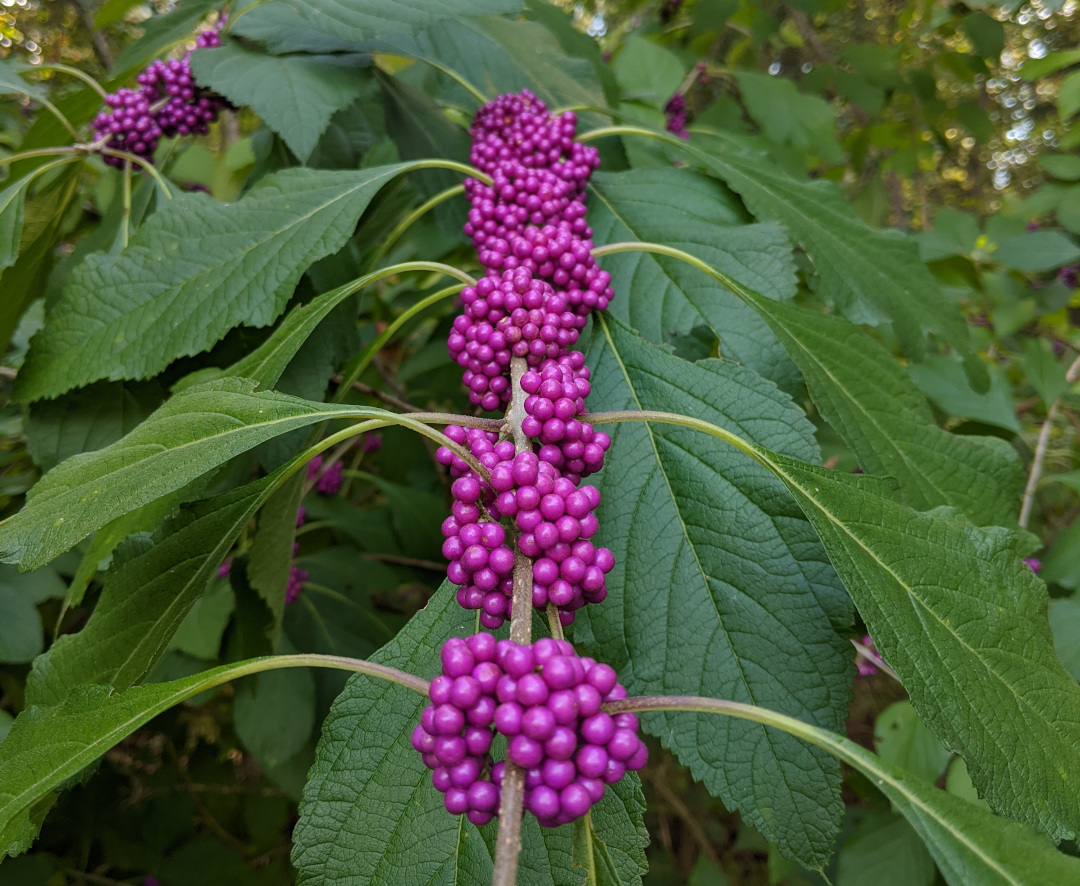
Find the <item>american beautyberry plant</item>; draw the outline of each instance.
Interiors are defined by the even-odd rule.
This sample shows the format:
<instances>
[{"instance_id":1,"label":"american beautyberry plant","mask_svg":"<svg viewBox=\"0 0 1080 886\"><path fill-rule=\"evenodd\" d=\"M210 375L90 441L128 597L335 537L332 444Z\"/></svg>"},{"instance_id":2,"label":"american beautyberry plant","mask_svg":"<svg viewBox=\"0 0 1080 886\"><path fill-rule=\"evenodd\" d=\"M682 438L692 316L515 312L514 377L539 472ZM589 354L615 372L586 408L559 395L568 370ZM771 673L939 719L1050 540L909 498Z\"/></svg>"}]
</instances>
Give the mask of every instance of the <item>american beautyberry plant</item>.
<instances>
[{"instance_id":1,"label":"american beautyberry plant","mask_svg":"<svg viewBox=\"0 0 1080 886\"><path fill-rule=\"evenodd\" d=\"M553 8L507 0L418 0L410 5L274 1L219 10L184 0L128 49L105 86L64 65L46 71L87 85L71 92L7 61L0 86L36 112L0 197L11 396L21 411L30 489L11 489L0 535L5 618L51 616L49 637L8 657L24 669L1 687L16 717L0 744L0 852L15 857L43 845L109 750L176 705L199 702L223 715L230 740L299 808L290 853L299 884L639 884L647 873L648 796L676 796L661 774L677 770L759 832L796 883L847 882L859 836L877 815L906 842L920 884L1079 884L1080 690L1055 653L1016 451L999 437L944 431L912 377L935 365L976 398L992 377L958 305L945 296L909 238L864 224L836 185L796 175L769 142L686 99L711 70L636 36L609 63ZM855 677L892 681L911 701L889 715L930 749L901 768L883 740L879 756L844 734ZM138 876L182 882L171 861ZM840 453L823 466L819 436ZM192 737L176 764L189 774ZM101 211L84 220L77 194ZM934 785L949 764L951 790Z\"/></svg>"}]
</instances>

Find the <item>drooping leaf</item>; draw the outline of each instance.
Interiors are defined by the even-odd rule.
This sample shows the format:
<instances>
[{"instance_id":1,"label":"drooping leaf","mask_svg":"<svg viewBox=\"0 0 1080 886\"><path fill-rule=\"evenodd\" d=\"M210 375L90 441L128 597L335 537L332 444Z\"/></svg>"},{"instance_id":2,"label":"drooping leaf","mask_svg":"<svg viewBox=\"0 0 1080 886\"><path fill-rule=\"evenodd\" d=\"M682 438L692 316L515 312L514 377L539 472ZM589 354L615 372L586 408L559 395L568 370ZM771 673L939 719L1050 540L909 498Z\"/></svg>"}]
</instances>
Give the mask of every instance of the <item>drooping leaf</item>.
<instances>
[{"instance_id":1,"label":"drooping leaf","mask_svg":"<svg viewBox=\"0 0 1080 886\"><path fill-rule=\"evenodd\" d=\"M307 744L315 725L315 679L310 671L296 669L284 669L265 672L250 680L244 681L237 690L233 708L233 718L238 737L261 765L268 768L282 764L297 753Z\"/></svg>"},{"instance_id":2,"label":"drooping leaf","mask_svg":"<svg viewBox=\"0 0 1080 886\"><path fill-rule=\"evenodd\" d=\"M914 242L899 232L873 229L859 218L834 182L797 180L766 159L743 152L726 140L702 133L687 150L742 197L755 217L779 221L804 248L818 273L812 282L817 292L840 309L851 321L876 325L890 320L906 353L918 358L926 353L925 332L937 332L963 354L970 350L967 326L959 309L943 296L935 279L920 259Z\"/></svg>"},{"instance_id":3,"label":"drooping leaf","mask_svg":"<svg viewBox=\"0 0 1080 886\"><path fill-rule=\"evenodd\" d=\"M151 538L131 537L120 546L100 597L86 625L78 632L60 636L47 653L36 660L27 681L28 704L56 705L79 685L94 683L124 689L141 681L163 654L195 601L203 594L236 539L270 493L277 478L271 476L183 509Z\"/></svg>"},{"instance_id":4,"label":"drooping leaf","mask_svg":"<svg viewBox=\"0 0 1080 886\"><path fill-rule=\"evenodd\" d=\"M861 822L845 843L838 856L837 882L849 886L932 886L936 871L933 859L912 827L903 817L895 813L874 813Z\"/></svg>"},{"instance_id":5,"label":"drooping leaf","mask_svg":"<svg viewBox=\"0 0 1080 886\"><path fill-rule=\"evenodd\" d=\"M33 173L9 184L0 193L0 270L10 266L17 260L23 224L23 206L27 189L33 178Z\"/></svg>"},{"instance_id":6,"label":"drooping leaf","mask_svg":"<svg viewBox=\"0 0 1080 886\"><path fill-rule=\"evenodd\" d=\"M37 188L34 194L24 201L21 228L18 239L17 259L0 273L0 290L4 293L0 303L0 346L6 347L22 315L31 302L42 294L47 276L53 264L57 233L78 190L81 163L69 163L45 184Z\"/></svg>"},{"instance_id":7,"label":"drooping leaf","mask_svg":"<svg viewBox=\"0 0 1080 886\"><path fill-rule=\"evenodd\" d=\"M127 249L117 255L90 255L72 274L43 331L36 336L16 384L16 396L25 401L56 396L71 388L100 379L143 378L155 374L177 358L206 350L236 325L266 326L281 313L302 273L315 261L338 250L353 232L357 219L380 188L393 177L411 168L408 163L355 171L287 170L267 178L237 203L221 204L204 194L189 193L175 198L138 228Z\"/></svg>"},{"instance_id":8,"label":"drooping leaf","mask_svg":"<svg viewBox=\"0 0 1080 886\"><path fill-rule=\"evenodd\" d=\"M13 58L0 59L0 94L9 94L24 95L36 100L40 100L47 97L46 91L40 86L32 83L20 76L20 72L33 70L32 66L19 63Z\"/></svg>"},{"instance_id":9,"label":"drooping leaf","mask_svg":"<svg viewBox=\"0 0 1080 886\"><path fill-rule=\"evenodd\" d=\"M812 530L776 480L747 460L683 429L629 424L606 428L614 438L600 482L599 542L613 549L616 561L605 604L583 610L578 619L597 657L617 667L630 694L697 694L740 700L787 712L830 729L842 729L851 682L850 652L835 632L850 620L850 605ZM726 806L738 811L788 855L814 868L829 859L842 812L837 765L821 752L744 722L679 714L646 724ZM685 362L640 340L614 321L601 318L587 355L593 371L590 410L659 409L688 413L733 428L808 459L819 457L810 424L789 398L752 372L729 361Z\"/></svg>"},{"instance_id":10,"label":"drooping leaf","mask_svg":"<svg viewBox=\"0 0 1080 886\"><path fill-rule=\"evenodd\" d=\"M409 739L427 699L393 684L377 684L352 677L335 702L325 722L300 809L300 820L294 833L293 863L303 886L333 882L343 886L389 882L406 886L439 882L481 886L491 883L495 822L478 830L462 816L450 816ZM446 583L432 599L372 660L427 677L439 673L439 648L448 637L473 634L475 619L456 604L453 587ZM597 832L608 847L624 883L635 883L643 870L642 798L635 778L609 792L593 812ZM583 871L571 869L571 828L541 829L530 815L523 821L523 847L518 876L520 886L577 886L584 881Z\"/></svg>"},{"instance_id":11,"label":"drooping leaf","mask_svg":"<svg viewBox=\"0 0 1080 886\"><path fill-rule=\"evenodd\" d=\"M969 418L1019 433L1021 428L1016 415L1009 382L1002 371L992 363L988 368L990 379L989 389L984 393L974 391L965 375L964 368L956 361L947 356L939 355L908 367L909 376L928 398L949 415Z\"/></svg>"},{"instance_id":12,"label":"drooping leaf","mask_svg":"<svg viewBox=\"0 0 1080 886\"><path fill-rule=\"evenodd\" d=\"M917 713L910 703L902 700L891 704L877 716L874 726L874 736L877 753L884 761L908 770L931 783L935 782L945 769L950 759L950 754L920 720Z\"/></svg>"},{"instance_id":13,"label":"drooping leaf","mask_svg":"<svg viewBox=\"0 0 1080 886\"><path fill-rule=\"evenodd\" d=\"M49 401L37 402L30 407L26 430L28 451L37 466L44 471L49 470L73 455L101 449L117 441L144 420L162 400L163 393L158 383L134 384L102 382Z\"/></svg>"},{"instance_id":14,"label":"drooping leaf","mask_svg":"<svg viewBox=\"0 0 1080 886\"><path fill-rule=\"evenodd\" d=\"M0 664L20 664L28 662L41 652L44 645L44 631L42 621L33 599L6 585L0 583Z\"/></svg>"},{"instance_id":15,"label":"drooping leaf","mask_svg":"<svg viewBox=\"0 0 1080 886\"><path fill-rule=\"evenodd\" d=\"M895 476L906 501L919 511L945 504L958 508L974 522L1010 525L1015 519L1023 480L1016 451L1001 438L953 435L938 427L924 397L885 348L856 326L842 318L763 298L756 293L735 289L757 309L800 368L816 406L853 451L864 471Z\"/></svg>"},{"instance_id":16,"label":"drooping leaf","mask_svg":"<svg viewBox=\"0 0 1080 886\"><path fill-rule=\"evenodd\" d=\"M698 173L683 169L641 169L618 173L598 173L592 177L589 221L597 245L626 241L660 242L689 252L772 299L792 298L797 290L794 259L787 236L775 224L749 224L736 199L719 184ZM602 257L601 265L612 273L616 296L608 310L649 340L664 345L672 334L687 334L694 326L707 323L721 340L723 353L748 365L791 392L798 388L798 372L764 322L725 288L701 272L673 258L634 251Z\"/></svg>"},{"instance_id":17,"label":"drooping leaf","mask_svg":"<svg viewBox=\"0 0 1080 886\"><path fill-rule=\"evenodd\" d=\"M198 693L246 675L275 667L274 656L226 665L174 681L135 687L121 693L100 685L79 685L58 706L26 708L17 718L3 744L4 752L0 757L0 859L25 851L36 835L49 806L55 801L55 790L156 715Z\"/></svg>"},{"instance_id":18,"label":"drooping leaf","mask_svg":"<svg viewBox=\"0 0 1080 886\"><path fill-rule=\"evenodd\" d=\"M115 72L126 72L142 67L175 44L187 38L194 30L201 20L221 6L216 0L182 0L166 13L152 17L143 24L143 36L126 45L117 58L114 66Z\"/></svg>"},{"instance_id":19,"label":"drooping leaf","mask_svg":"<svg viewBox=\"0 0 1080 886\"><path fill-rule=\"evenodd\" d=\"M812 522L882 654L901 679L918 713L949 750L962 754L980 794L1003 813L1044 830L1055 839L1069 838L1080 830L1080 810L1073 785L1080 783L1080 688L1058 662L1046 616L1046 589L1022 560L1027 543L1002 527L978 528L943 509L919 514L899 502L894 481L835 472L750 446L755 455L784 482Z\"/></svg>"},{"instance_id":20,"label":"drooping leaf","mask_svg":"<svg viewBox=\"0 0 1080 886\"><path fill-rule=\"evenodd\" d=\"M130 434L105 449L73 457L46 474L29 493L23 509L0 524L0 561L18 563L23 570L42 565L113 519L181 487L238 454L281 434L331 418L388 417L393 421L392 414L379 409L313 403L271 391L255 392L255 383L244 379L225 379L194 387L173 397Z\"/></svg>"},{"instance_id":21,"label":"drooping leaf","mask_svg":"<svg viewBox=\"0 0 1080 886\"><path fill-rule=\"evenodd\" d=\"M304 487L306 471L299 471L288 479L270 498L260 513L248 560L247 574L250 584L267 605L274 618L275 633L280 627L284 612L298 518L298 510Z\"/></svg>"},{"instance_id":22,"label":"drooping leaf","mask_svg":"<svg viewBox=\"0 0 1080 886\"><path fill-rule=\"evenodd\" d=\"M286 55L268 55L230 41L220 47L192 54L191 67L199 83L226 97L235 105L249 107L274 131L278 133L297 157L303 160L308 157L334 113L346 107L360 96L369 76L358 65L356 56L292 54Z\"/></svg>"}]
</instances>

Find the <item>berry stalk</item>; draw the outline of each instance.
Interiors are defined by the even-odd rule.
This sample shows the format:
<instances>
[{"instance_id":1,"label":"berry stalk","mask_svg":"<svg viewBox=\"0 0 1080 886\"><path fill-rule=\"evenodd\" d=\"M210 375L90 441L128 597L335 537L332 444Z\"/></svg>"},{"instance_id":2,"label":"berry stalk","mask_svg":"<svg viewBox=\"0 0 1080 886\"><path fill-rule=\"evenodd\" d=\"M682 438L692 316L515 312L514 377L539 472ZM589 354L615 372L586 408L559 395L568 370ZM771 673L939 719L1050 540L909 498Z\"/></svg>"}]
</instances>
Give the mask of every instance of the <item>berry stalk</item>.
<instances>
[{"instance_id":1,"label":"berry stalk","mask_svg":"<svg viewBox=\"0 0 1080 886\"><path fill-rule=\"evenodd\" d=\"M521 843L521 827L524 811L525 770L508 759L504 771L499 812L499 828L493 874L493 886L514 886ZM522 646L531 644L533 577L533 561L519 549L515 532L514 545L513 595L510 629L510 641ZM526 396L520 382L528 367L524 357L514 357L511 362L511 400L505 416L517 453L532 452L532 443L521 427L526 416L524 401Z\"/></svg>"}]
</instances>

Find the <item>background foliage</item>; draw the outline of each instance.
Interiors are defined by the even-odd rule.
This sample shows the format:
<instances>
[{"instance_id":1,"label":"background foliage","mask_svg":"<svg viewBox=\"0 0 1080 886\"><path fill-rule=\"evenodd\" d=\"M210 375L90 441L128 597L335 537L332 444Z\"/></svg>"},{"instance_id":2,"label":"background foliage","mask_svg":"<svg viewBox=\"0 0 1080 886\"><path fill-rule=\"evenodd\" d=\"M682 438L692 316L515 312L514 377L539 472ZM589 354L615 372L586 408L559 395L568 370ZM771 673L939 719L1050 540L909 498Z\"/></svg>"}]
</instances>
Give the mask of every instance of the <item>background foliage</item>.
<instances>
[{"instance_id":1,"label":"background foliage","mask_svg":"<svg viewBox=\"0 0 1080 886\"><path fill-rule=\"evenodd\" d=\"M459 883L490 880L492 829L458 828L424 781L413 804L385 791L356 801L330 759L381 782L408 777L418 696L329 670L286 669L213 686L194 673L270 652L343 654L432 671L438 640L471 627L440 581L447 483L425 439L400 426L373 427L360 444L326 452L346 469L337 496L289 468L317 434L412 408L469 411L445 352L453 299L404 313L450 283L433 261L476 272L460 196L441 202L398 237L395 227L416 206L460 182L475 98L529 87L554 107L580 106L580 132L613 124L688 131L689 139L598 138L604 165L591 184L589 220L598 246L636 240L686 251L712 270L641 250L604 256L617 297L587 338L596 383L589 410L649 409L682 412L750 441L741 450L678 426L619 424L601 486L603 539L618 558L605 610L580 616L572 638L616 667L632 692L702 695L769 707L850 740L810 742L744 720L688 713L651 715L651 765L596 810L596 833L527 833L526 882L583 882L582 847L603 839L616 881L652 884L982 884L995 851L1016 867L1001 882L1066 882L1076 871L1077 686L1080 670L1077 270L1080 264L1080 13L1075 2L991 3L700 0L550 5L537 0L395 4L293 0L232 9L226 45L193 55L195 76L235 105L205 138L163 141L155 160L168 185L106 167L98 158L48 169L49 156L9 162L0 193L1 504L0 551L0 581L0 739L33 704L86 733L137 711L141 725L88 770L64 769L67 790L20 809L0 833L20 849L44 818L34 849L0 865L0 884L384 882L423 833L432 873L457 864ZM55 64L75 66L115 90L153 58L184 51L217 2L23 1L0 6L0 157L73 142L45 100L78 127L96 115L101 97ZM66 760L39 713L0 746L0 799L33 752ZM368 872L352 869L350 833L378 844ZM1057 853L1021 825L979 815L990 807L1062 841ZM359 287L350 281L398 262L422 262ZM943 790L887 773L860 746ZM387 740L375 748L354 724L375 721ZM385 348L364 350L404 315L404 326ZM861 643L868 629L888 666ZM286 606L290 574L304 587Z\"/></svg>"}]
</instances>

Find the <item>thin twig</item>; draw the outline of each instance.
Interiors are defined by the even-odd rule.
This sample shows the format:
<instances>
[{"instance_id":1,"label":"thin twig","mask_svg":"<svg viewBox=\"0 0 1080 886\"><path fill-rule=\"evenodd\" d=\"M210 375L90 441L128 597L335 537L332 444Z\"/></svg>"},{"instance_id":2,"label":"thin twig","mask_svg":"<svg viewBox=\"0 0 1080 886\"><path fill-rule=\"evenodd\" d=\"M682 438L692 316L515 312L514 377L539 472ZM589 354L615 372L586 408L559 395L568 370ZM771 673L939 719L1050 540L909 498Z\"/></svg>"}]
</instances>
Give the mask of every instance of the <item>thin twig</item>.
<instances>
[{"instance_id":1,"label":"thin twig","mask_svg":"<svg viewBox=\"0 0 1080 886\"><path fill-rule=\"evenodd\" d=\"M105 68L111 70L114 64L113 58L103 33L95 28L94 19L82 0L70 0L71 4L76 8L85 26L91 37L96 54Z\"/></svg>"},{"instance_id":2,"label":"thin twig","mask_svg":"<svg viewBox=\"0 0 1080 886\"><path fill-rule=\"evenodd\" d=\"M690 809L674 791L663 776L656 775L651 775L648 779L658 793L673 809L698 843L704 855L719 872L724 870L720 858L700 823Z\"/></svg>"},{"instance_id":3,"label":"thin twig","mask_svg":"<svg viewBox=\"0 0 1080 886\"><path fill-rule=\"evenodd\" d=\"M1040 432L1026 487L1025 488L1018 523L1021 528L1027 528L1034 502L1034 497L1042 472L1053 424L1061 405L1062 395L1055 399L1049 408L1046 419ZM1080 375L1080 356L1070 366L1066 373L1066 383L1070 386L1075 383Z\"/></svg>"},{"instance_id":4,"label":"thin twig","mask_svg":"<svg viewBox=\"0 0 1080 886\"><path fill-rule=\"evenodd\" d=\"M515 886L521 842L521 825L524 808L524 789L525 771L507 759L502 780L498 832L492 886ZM532 606L532 560L519 551L515 540L515 562L513 576L513 596L511 613L510 640L520 645L528 645L531 640ZM525 358L516 357L511 360L511 402L505 415L518 453L531 451L531 443L522 430L521 422L525 414L524 407L525 392L521 388L521 379L527 369Z\"/></svg>"}]
</instances>

